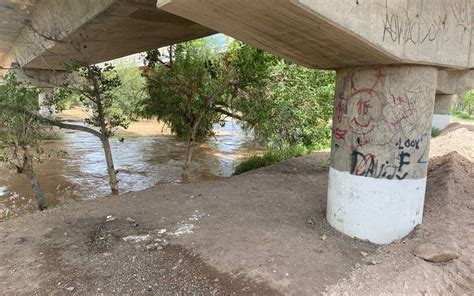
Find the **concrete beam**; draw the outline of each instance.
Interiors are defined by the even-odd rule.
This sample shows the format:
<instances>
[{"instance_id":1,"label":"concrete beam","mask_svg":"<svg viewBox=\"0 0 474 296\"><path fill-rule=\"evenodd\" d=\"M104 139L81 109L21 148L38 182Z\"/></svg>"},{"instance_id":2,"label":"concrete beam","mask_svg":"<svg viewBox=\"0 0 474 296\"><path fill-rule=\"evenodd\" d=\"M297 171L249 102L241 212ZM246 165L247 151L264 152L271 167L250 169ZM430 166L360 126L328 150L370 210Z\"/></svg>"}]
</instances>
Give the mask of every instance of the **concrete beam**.
<instances>
[{"instance_id":1,"label":"concrete beam","mask_svg":"<svg viewBox=\"0 0 474 296\"><path fill-rule=\"evenodd\" d=\"M441 70L438 73L438 79L437 94L462 94L474 88L474 70L461 71Z\"/></svg>"},{"instance_id":2,"label":"concrete beam","mask_svg":"<svg viewBox=\"0 0 474 296\"><path fill-rule=\"evenodd\" d=\"M343 0L334 1L320 0L279 0L245 1L223 0L218 1L206 0L158 0L157 6L162 9L194 21L273 53L294 62L313 68L336 68L353 65L414 64L432 65L450 68L466 69L470 67L472 20L472 0L405 0L395 1L379 0L365 1Z\"/></svg>"},{"instance_id":3,"label":"concrete beam","mask_svg":"<svg viewBox=\"0 0 474 296\"><path fill-rule=\"evenodd\" d=\"M11 69L11 71L14 71L18 79L23 82L42 89L52 89L66 82L71 81L78 78L73 78L69 72L58 70L32 69L24 68Z\"/></svg>"},{"instance_id":4,"label":"concrete beam","mask_svg":"<svg viewBox=\"0 0 474 296\"><path fill-rule=\"evenodd\" d=\"M156 0L40 0L33 8L31 13L27 16L18 39L12 46L10 51L3 59L2 64L6 67L16 61L21 67L44 69L62 69L62 63L74 60L81 60L92 64L102 62L131 54L210 35L214 31L178 16L156 9ZM40 34L64 41L54 42L41 37ZM76 49L80 44L80 52Z\"/></svg>"},{"instance_id":5,"label":"concrete beam","mask_svg":"<svg viewBox=\"0 0 474 296\"><path fill-rule=\"evenodd\" d=\"M19 36L9 52L2 61L2 67L9 67L13 63L17 63L22 67L26 67L32 62L48 52L54 52L54 47L58 44L40 37L36 32L60 40L65 40L68 36L99 15L111 7L117 0L82 0L84 1L68 0L57 1L53 0L43 0L38 3L29 17L24 22ZM43 60L45 68L51 69L60 68L60 65L48 65L46 60Z\"/></svg>"}]
</instances>

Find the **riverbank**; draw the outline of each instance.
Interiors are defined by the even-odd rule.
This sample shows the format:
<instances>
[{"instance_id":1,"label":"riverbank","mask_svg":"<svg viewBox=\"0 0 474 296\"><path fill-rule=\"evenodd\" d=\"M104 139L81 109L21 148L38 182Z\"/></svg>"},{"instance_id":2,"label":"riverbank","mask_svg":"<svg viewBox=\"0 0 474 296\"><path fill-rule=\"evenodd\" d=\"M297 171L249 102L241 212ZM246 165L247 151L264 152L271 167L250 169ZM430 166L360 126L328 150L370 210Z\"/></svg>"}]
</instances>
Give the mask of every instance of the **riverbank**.
<instances>
[{"instance_id":1,"label":"riverbank","mask_svg":"<svg viewBox=\"0 0 474 296\"><path fill-rule=\"evenodd\" d=\"M424 223L406 239L388 246L377 246L343 236L326 223L325 214L329 152L316 153L222 180L182 185L168 184L121 196L74 203L42 213L37 213L0 223L0 294L105 294L223 294L285 294L312 295L321 293L370 295L379 294L469 294L474 288L474 199L474 165L471 159L473 131L458 129L434 140L431 147L432 154L438 156L430 160ZM434 264L415 257L412 252L418 245L429 242L445 244L455 249L459 259L443 264ZM436 150L442 144L449 145L454 154Z\"/></svg>"}]
</instances>

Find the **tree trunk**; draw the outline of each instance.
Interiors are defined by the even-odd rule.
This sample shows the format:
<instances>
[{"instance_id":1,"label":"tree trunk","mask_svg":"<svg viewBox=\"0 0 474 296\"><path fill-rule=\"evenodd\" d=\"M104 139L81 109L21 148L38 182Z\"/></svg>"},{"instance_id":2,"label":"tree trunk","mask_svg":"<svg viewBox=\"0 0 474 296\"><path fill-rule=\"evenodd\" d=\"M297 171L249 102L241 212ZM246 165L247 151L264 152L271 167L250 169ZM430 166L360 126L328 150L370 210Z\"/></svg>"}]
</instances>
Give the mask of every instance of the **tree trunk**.
<instances>
[{"instance_id":1,"label":"tree trunk","mask_svg":"<svg viewBox=\"0 0 474 296\"><path fill-rule=\"evenodd\" d=\"M109 140L107 137L102 137L101 140L104 151L105 156L107 165L107 170L109 178L109 182L112 193L112 194L116 195L120 193L119 192L118 183L113 161L112 153Z\"/></svg>"},{"instance_id":2,"label":"tree trunk","mask_svg":"<svg viewBox=\"0 0 474 296\"><path fill-rule=\"evenodd\" d=\"M192 150L194 145L195 139L194 132L191 132L191 133L188 137L186 153L185 160L183 167L182 175L183 177L183 181L187 181L188 178L189 168L192 161Z\"/></svg>"},{"instance_id":3,"label":"tree trunk","mask_svg":"<svg viewBox=\"0 0 474 296\"><path fill-rule=\"evenodd\" d=\"M24 154L24 160L23 167L25 175L28 177L32 185L32 186L39 210L42 211L47 209L47 203L44 194L42 190L38 179L33 170L31 155L29 153L27 149L23 148Z\"/></svg>"}]
</instances>

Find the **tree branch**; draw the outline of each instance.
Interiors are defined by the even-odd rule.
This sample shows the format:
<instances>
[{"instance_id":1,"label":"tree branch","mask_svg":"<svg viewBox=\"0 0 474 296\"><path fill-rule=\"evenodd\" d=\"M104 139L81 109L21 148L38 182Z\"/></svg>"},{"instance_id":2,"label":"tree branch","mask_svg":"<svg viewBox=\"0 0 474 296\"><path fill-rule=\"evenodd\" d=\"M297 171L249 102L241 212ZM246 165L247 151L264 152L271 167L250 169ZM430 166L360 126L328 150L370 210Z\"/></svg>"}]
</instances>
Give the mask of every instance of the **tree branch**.
<instances>
[{"instance_id":1,"label":"tree branch","mask_svg":"<svg viewBox=\"0 0 474 296\"><path fill-rule=\"evenodd\" d=\"M99 132L93 129L86 126L71 124L66 123L56 120L44 117L40 115L33 113L29 112L30 115L39 121L44 123L58 127L62 129L66 129L80 131L86 132L91 134L101 139L103 137L102 133Z\"/></svg>"},{"instance_id":2,"label":"tree branch","mask_svg":"<svg viewBox=\"0 0 474 296\"><path fill-rule=\"evenodd\" d=\"M103 138L103 135L99 132L93 129L86 126L71 124L66 123L53 119L48 118L27 110L23 109L14 108L5 104L1 104L0 106L2 110L14 112L23 112L35 119L43 123L61 128L62 129L66 129L86 132L98 137L99 138Z\"/></svg>"},{"instance_id":3,"label":"tree branch","mask_svg":"<svg viewBox=\"0 0 474 296\"><path fill-rule=\"evenodd\" d=\"M220 107L214 107L214 109L215 111L238 120L243 120L242 116L239 115L231 112L227 111L224 109Z\"/></svg>"}]
</instances>

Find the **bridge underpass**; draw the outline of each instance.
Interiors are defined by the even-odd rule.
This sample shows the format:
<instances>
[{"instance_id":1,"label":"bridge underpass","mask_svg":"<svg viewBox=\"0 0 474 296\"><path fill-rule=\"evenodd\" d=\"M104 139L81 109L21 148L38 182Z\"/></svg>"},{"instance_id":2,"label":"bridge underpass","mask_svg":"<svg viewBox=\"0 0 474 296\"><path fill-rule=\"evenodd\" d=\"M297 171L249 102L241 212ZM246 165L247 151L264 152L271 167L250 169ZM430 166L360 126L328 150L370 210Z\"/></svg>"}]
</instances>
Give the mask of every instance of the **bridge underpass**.
<instances>
[{"instance_id":1,"label":"bridge underpass","mask_svg":"<svg viewBox=\"0 0 474 296\"><path fill-rule=\"evenodd\" d=\"M377 243L389 243L406 235L422 220L430 137L437 93L440 102L447 102L446 97L471 88L472 48L472 1L464 0L371 1L357 0L328 1L320 0L237 1L227 0L159 0L156 6L154 1L142 0L61 1L38 0L10 17L15 18L19 29L8 28L12 33L2 41L2 68L9 69L14 63L26 69L61 70L61 63L66 53L74 52L72 45L87 36L87 47L82 50L92 64L121 56L221 32L299 64L312 68L335 69L337 73L327 214L329 223L344 234ZM69 42L55 42L41 36L51 36ZM2 0L5 5L14 5L15 1ZM447 108L439 107L440 112L446 112Z\"/></svg>"}]
</instances>

